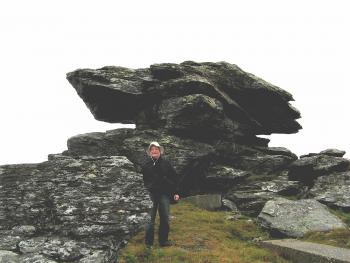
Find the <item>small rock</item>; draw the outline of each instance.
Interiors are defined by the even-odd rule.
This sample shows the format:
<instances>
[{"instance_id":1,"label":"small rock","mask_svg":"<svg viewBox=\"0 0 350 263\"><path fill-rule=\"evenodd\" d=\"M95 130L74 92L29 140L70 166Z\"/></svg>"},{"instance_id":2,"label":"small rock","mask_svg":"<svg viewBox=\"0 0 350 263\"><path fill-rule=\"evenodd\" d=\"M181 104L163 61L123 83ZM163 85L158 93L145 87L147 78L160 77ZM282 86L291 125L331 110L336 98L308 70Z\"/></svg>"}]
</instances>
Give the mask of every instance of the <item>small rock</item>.
<instances>
[{"instance_id":1,"label":"small rock","mask_svg":"<svg viewBox=\"0 0 350 263\"><path fill-rule=\"evenodd\" d=\"M326 155L338 157L342 157L344 156L346 152L341 150L335 149L327 149L325 150L320 152L320 154L324 154Z\"/></svg>"}]
</instances>

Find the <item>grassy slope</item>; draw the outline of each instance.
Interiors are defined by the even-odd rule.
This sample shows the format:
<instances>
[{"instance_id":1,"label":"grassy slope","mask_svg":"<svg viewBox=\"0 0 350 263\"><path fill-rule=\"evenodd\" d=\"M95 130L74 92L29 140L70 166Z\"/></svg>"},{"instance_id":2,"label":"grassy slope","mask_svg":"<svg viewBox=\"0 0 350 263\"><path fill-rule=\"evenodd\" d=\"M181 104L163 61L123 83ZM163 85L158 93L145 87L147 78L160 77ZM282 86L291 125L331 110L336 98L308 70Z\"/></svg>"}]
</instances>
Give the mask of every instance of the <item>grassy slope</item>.
<instances>
[{"instance_id":1,"label":"grassy slope","mask_svg":"<svg viewBox=\"0 0 350 263\"><path fill-rule=\"evenodd\" d=\"M244 262L248 263L269 262L288 262L272 252L258 247L252 242L252 238L259 237L267 240L268 235L257 227L254 222L246 218L230 220L224 218L229 214L223 211L215 212L206 211L198 208L188 203L182 201L179 204L171 206L171 214L173 217L171 221L170 239L176 244L170 247L161 248L155 243L154 249L147 249L144 244L144 230L131 239L127 246L121 253L120 258L120 262L128 263L135 262L165 262L169 263L174 262L194 262L192 263L211 262ZM157 237L157 230L154 236ZM159 223L157 222L156 230ZM156 243L158 238L155 238Z\"/></svg>"}]
</instances>

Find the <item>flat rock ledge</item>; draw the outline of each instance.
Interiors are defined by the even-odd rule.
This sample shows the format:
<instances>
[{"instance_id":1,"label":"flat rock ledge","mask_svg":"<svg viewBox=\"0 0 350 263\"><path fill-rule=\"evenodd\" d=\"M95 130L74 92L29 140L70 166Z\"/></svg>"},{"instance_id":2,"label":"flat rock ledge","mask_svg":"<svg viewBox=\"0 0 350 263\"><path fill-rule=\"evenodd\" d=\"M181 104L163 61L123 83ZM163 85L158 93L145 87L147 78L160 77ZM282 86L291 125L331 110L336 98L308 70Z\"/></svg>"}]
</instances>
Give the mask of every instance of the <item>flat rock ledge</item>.
<instances>
[{"instance_id":1,"label":"flat rock ledge","mask_svg":"<svg viewBox=\"0 0 350 263\"><path fill-rule=\"evenodd\" d=\"M316 262L321 263L350 263L350 250L327 245L313 243L309 242L305 242L292 239L285 239L283 240L272 240L260 242L261 246L271 249L275 251L282 256L293 261L293 262L304 263Z\"/></svg>"}]
</instances>

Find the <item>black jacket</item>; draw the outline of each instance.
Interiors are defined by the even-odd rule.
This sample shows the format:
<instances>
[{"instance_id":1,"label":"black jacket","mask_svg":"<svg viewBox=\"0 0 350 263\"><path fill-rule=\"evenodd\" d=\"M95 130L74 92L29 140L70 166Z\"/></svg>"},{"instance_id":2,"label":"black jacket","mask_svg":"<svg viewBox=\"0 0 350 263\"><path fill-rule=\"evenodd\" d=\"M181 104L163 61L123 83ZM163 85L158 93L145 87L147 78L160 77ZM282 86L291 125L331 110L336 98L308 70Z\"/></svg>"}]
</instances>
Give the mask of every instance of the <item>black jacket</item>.
<instances>
[{"instance_id":1,"label":"black jacket","mask_svg":"<svg viewBox=\"0 0 350 263\"><path fill-rule=\"evenodd\" d=\"M175 170L172 166L169 161L160 156L158 160L155 162L150 158L142 167L142 171L144 184L145 188L152 193L156 193L167 194L171 196L178 192L179 178Z\"/></svg>"}]
</instances>

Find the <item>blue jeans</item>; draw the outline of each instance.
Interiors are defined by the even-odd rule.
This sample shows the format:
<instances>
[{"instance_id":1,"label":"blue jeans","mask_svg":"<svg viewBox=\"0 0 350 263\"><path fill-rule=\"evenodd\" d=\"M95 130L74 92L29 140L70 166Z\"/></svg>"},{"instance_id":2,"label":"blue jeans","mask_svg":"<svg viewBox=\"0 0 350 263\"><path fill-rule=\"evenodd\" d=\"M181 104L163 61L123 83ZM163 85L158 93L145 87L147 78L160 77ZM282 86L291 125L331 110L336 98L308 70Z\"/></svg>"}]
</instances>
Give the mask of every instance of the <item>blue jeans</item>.
<instances>
[{"instance_id":1,"label":"blue jeans","mask_svg":"<svg viewBox=\"0 0 350 263\"><path fill-rule=\"evenodd\" d=\"M168 240L169 226L169 216L170 200L168 195L164 194L158 194L150 193L151 201L152 199L153 205L150 214L151 219L150 220L146 227L145 240L145 245L153 245L154 239L154 228L156 215L158 209L160 220L158 236L158 240L160 244L164 244Z\"/></svg>"}]
</instances>

